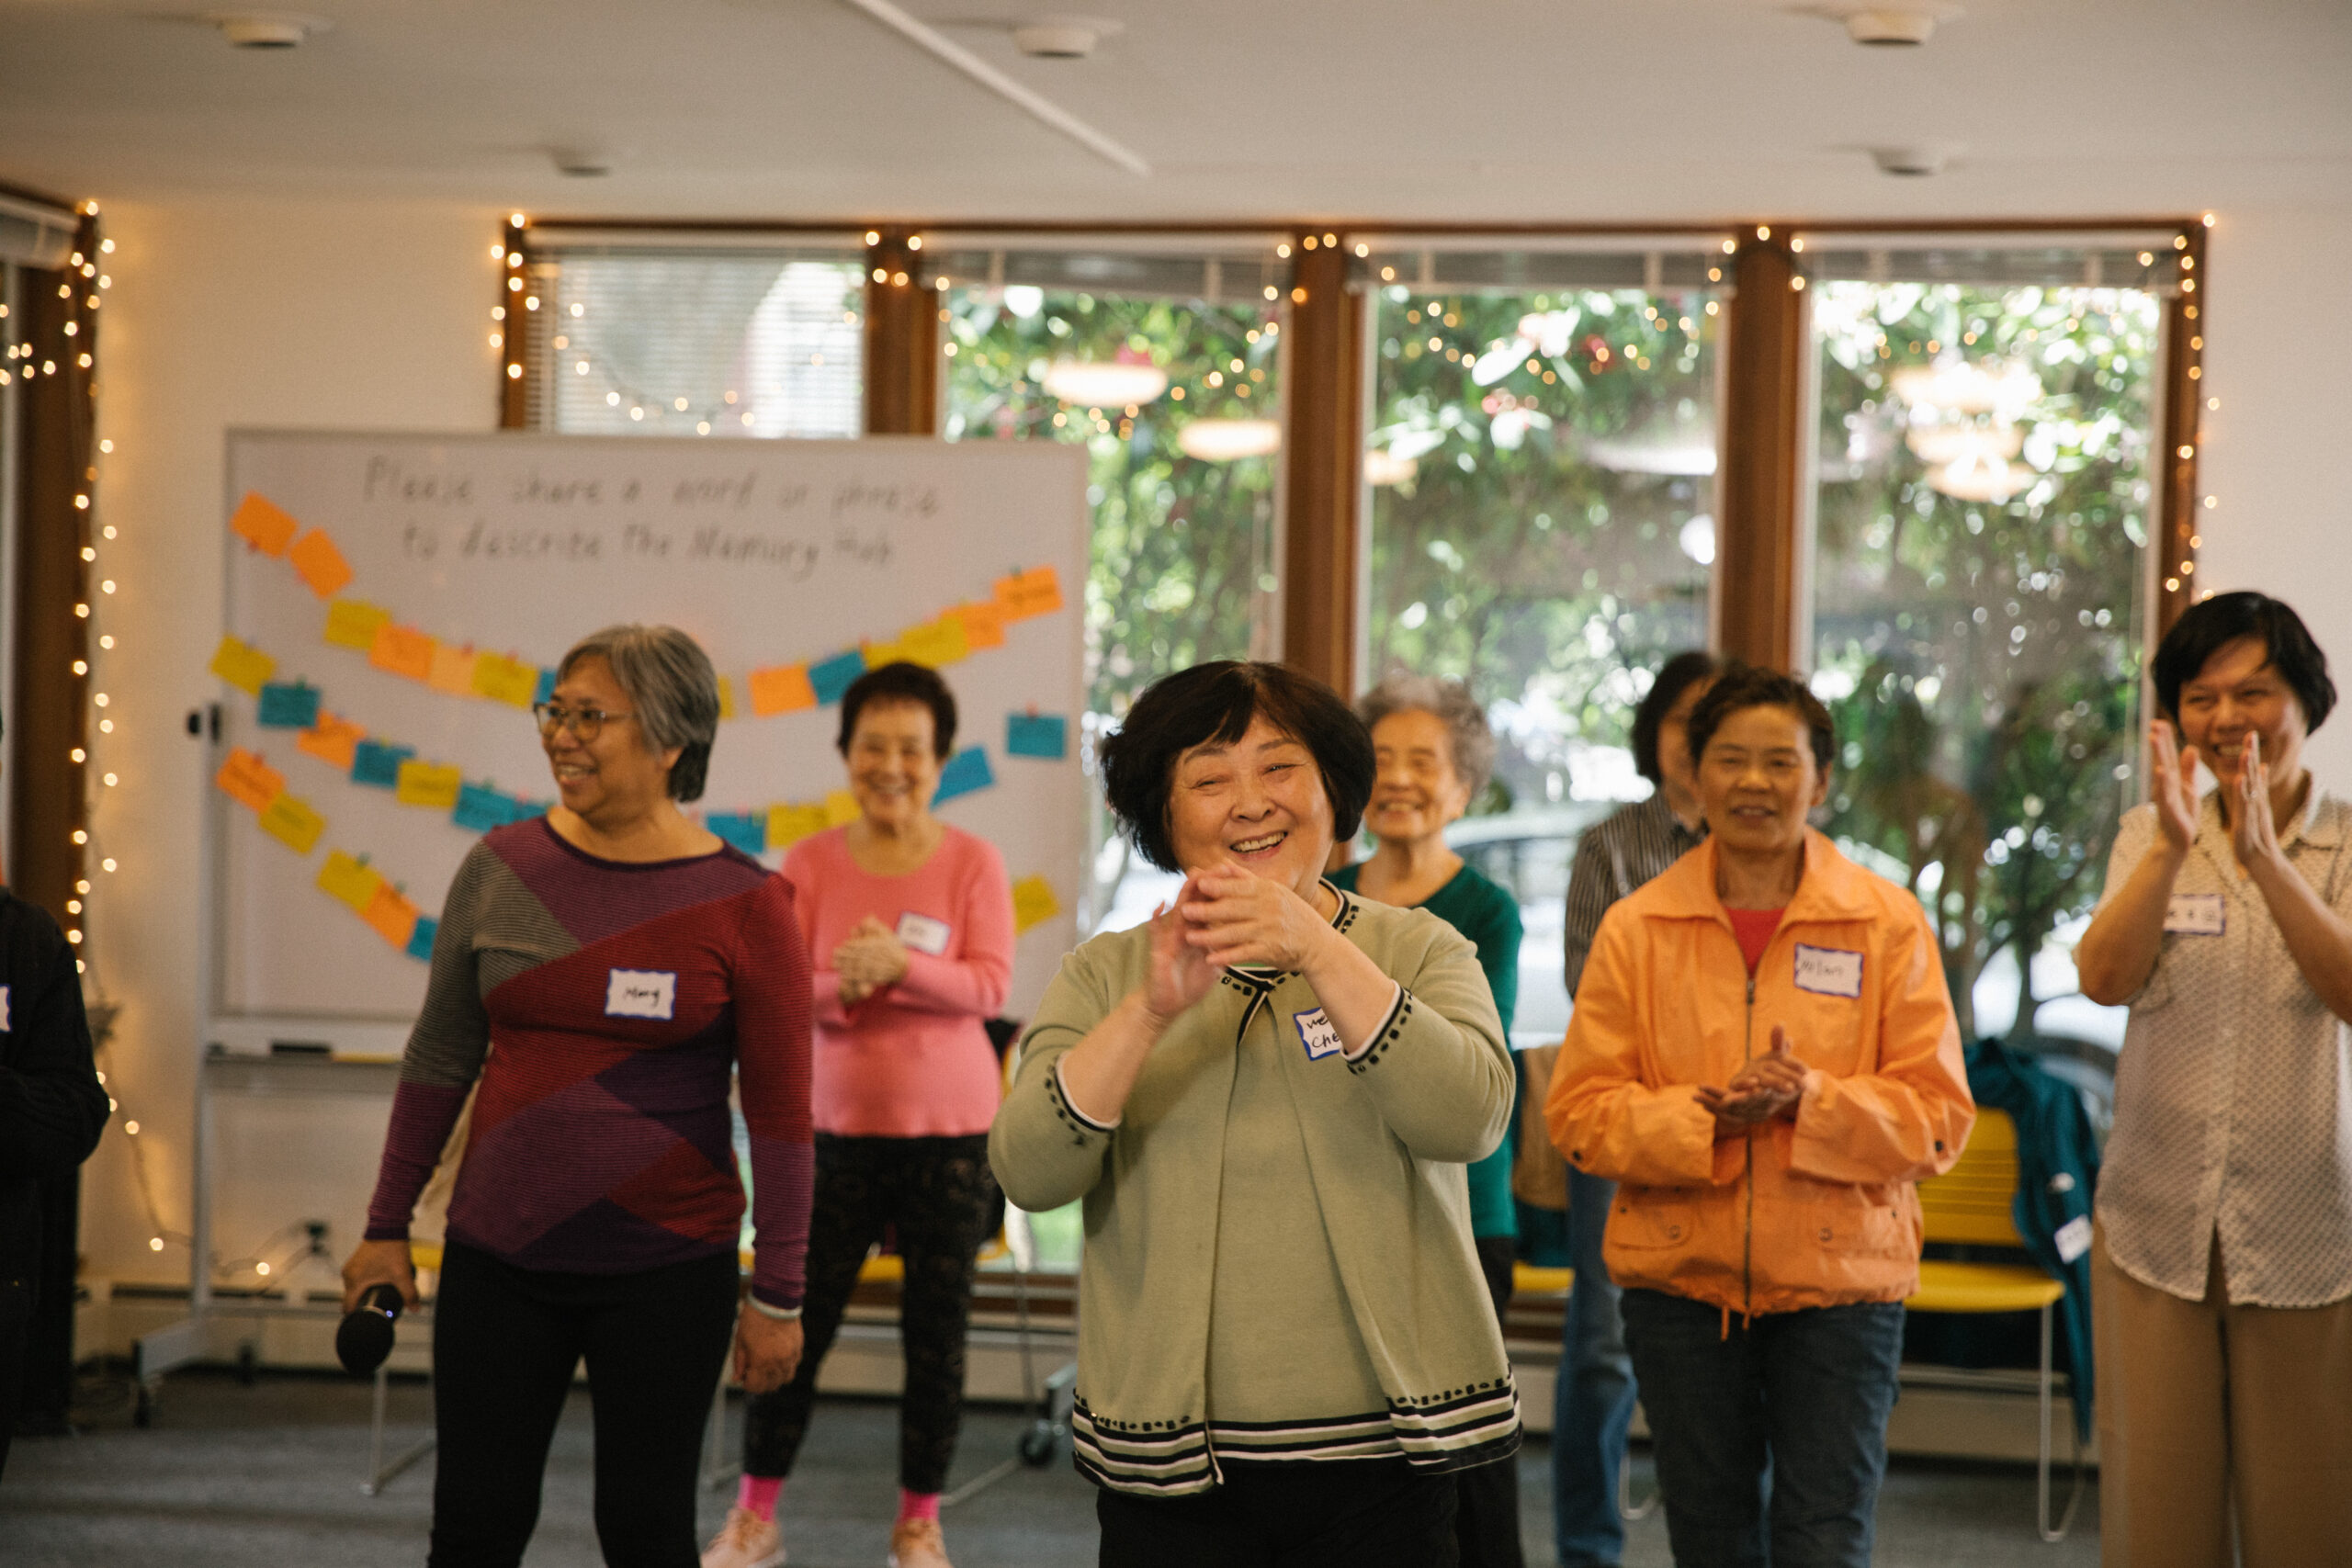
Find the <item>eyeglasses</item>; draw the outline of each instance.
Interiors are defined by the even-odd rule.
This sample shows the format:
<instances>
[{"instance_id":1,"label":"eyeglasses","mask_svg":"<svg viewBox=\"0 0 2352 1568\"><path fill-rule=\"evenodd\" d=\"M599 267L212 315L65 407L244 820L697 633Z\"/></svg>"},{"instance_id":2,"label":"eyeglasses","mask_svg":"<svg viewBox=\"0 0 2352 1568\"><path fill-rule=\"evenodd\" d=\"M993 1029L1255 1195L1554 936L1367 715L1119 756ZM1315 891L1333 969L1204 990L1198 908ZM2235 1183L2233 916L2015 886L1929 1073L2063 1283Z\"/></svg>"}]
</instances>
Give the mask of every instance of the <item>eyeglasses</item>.
<instances>
[{"instance_id":1,"label":"eyeglasses","mask_svg":"<svg viewBox=\"0 0 2352 1568\"><path fill-rule=\"evenodd\" d=\"M538 703L532 705L531 711L543 738L552 738L560 730L569 728L582 743L595 741L605 724L633 717L630 713L611 713L594 707L569 709L553 703Z\"/></svg>"}]
</instances>

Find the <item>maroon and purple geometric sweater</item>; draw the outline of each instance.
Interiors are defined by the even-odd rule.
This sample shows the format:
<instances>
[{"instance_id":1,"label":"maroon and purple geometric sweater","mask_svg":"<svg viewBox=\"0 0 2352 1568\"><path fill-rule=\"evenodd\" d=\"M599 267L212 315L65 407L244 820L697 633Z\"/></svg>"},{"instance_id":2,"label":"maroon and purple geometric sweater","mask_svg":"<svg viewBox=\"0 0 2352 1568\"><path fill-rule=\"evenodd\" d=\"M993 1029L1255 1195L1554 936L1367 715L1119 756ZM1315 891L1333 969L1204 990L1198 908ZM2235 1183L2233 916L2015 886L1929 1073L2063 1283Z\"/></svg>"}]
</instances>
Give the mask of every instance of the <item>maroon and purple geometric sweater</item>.
<instances>
[{"instance_id":1,"label":"maroon and purple geometric sweater","mask_svg":"<svg viewBox=\"0 0 2352 1568\"><path fill-rule=\"evenodd\" d=\"M778 1308L800 1305L811 1189L810 973L788 883L736 850L652 864L604 861L572 847L541 818L494 829L469 853L452 885L435 942L426 999L407 1045L366 1236L404 1240L413 1209L476 1080L480 1087L448 1215L448 1237L530 1269L597 1274L637 1271L736 1249L744 1201L731 1148L729 1069L740 1078L755 1199L753 1295Z\"/></svg>"}]
</instances>

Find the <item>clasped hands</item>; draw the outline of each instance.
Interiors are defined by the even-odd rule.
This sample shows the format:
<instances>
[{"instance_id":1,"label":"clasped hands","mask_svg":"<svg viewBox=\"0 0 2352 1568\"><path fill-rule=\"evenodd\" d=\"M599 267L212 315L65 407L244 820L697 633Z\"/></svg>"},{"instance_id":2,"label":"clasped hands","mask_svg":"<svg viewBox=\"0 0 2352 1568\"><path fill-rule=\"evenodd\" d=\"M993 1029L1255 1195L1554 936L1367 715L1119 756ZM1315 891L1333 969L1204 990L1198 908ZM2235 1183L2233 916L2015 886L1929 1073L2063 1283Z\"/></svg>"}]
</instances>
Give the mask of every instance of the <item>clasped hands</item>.
<instances>
[{"instance_id":1,"label":"clasped hands","mask_svg":"<svg viewBox=\"0 0 2352 1568\"><path fill-rule=\"evenodd\" d=\"M865 917L832 953L832 966L840 977L840 998L844 1007L854 1006L883 988L905 977L910 964L909 951L894 933L874 917Z\"/></svg>"},{"instance_id":2,"label":"clasped hands","mask_svg":"<svg viewBox=\"0 0 2352 1568\"><path fill-rule=\"evenodd\" d=\"M1288 972L1307 970L1321 943L1336 937L1329 921L1294 889L1228 863L1190 873L1171 905L1156 909L1152 921L1152 968L1145 1000L1149 1012L1163 1024L1204 997L1214 986L1218 972L1238 965L1261 965Z\"/></svg>"},{"instance_id":3,"label":"clasped hands","mask_svg":"<svg viewBox=\"0 0 2352 1568\"><path fill-rule=\"evenodd\" d=\"M1793 1055L1785 1029L1778 1023L1772 1027L1770 1053L1748 1062L1724 1088L1702 1084L1693 1090L1693 1100L1715 1118L1718 1136L1739 1135L1775 1118L1794 1121L1808 1069Z\"/></svg>"}]
</instances>

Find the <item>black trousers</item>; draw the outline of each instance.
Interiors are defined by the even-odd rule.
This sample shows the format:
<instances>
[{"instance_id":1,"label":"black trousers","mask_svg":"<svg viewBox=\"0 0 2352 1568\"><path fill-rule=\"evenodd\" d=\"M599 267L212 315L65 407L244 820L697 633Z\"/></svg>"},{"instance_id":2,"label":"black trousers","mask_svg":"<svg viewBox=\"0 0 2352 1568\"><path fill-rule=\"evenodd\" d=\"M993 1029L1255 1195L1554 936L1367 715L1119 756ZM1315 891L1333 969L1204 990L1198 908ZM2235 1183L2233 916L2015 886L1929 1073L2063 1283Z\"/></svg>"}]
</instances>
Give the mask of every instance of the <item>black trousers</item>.
<instances>
[{"instance_id":1,"label":"black trousers","mask_svg":"<svg viewBox=\"0 0 2352 1568\"><path fill-rule=\"evenodd\" d=\"M848 1137L819 1133L815 1138L815 1180L807 1266L803 1355L794 1381L772 1393L752 1396L746 1404L744 1469L752 1477L787 1476L806 1433L820 1370L868 1252L890 1226L904 1263L900 1329L905 1374L901 1404L899 1479L905 1490L921 1494L944 1492L959 1429L966 1367L966 1340L976 1257L990 1212L994 1183L987 1165L987 1135L925 1137Z\"/></svg>"},{"instance_id":2,"label":"black trousers","mask_svg":"<svg viewBox=\"0 0 2352 1568\"><path fill-rule=\"evenodd\" d=\"M1102 1488L1097 1495L1101 1568L1459 1568L1455 1527L1457 1479L1453 1473L1424 1473L1401 1458L1338 1461L1227 1464L1224 1485L1204 1494L1171 1498L1146 1497Z\"/></svg>"},{"instance_id":3,"label":"black trousers","mask_svg":"<svg viewBox=\"0 0 2352 1568\"><path fill-rule=\"evenodd\" d=\"M1518 1467L1515 1457L1457 1472L1460 1492L1455 1526L1462 1568L1523 1568L1523 1551L1520 1533ZM1515 1241L1514 1237L1476 1237L1476 1247L1498 1324L1503 1324L1513 1290Z\"/></svg>"},{"instance_id":4,"label":"black trousers","mask_svg":"<svg viewBox=\"0 0 2352 1568\"><path fill-rule=\"evenodd\" d=\"M605 1562L613 1568L696 1568L695 1477L703 1426L730 1341L737 1309L738 1263L733 1252L631 1274L603 1276L528 1270L454 1241L447 1246L435 1315L434 1359L438 1448L429 1568L511 1568L519 1563L537 1520L547 1454L577 1366L585 1358L594 1416L594 1519Z\"/></svg>"},{"instance_id":5,"label":"black trousers","mask_svg":"<svg viewBox=\"0 0 2352 1568\"><path fill-rule=\"evenodd\" d=\"M13 1268L13 1260L0 1259L0 1474L4 1474L18 1415L20 1392L24 1382L26 1348L34 1305L31 1278Z\"/></svg>"}]
</instances>

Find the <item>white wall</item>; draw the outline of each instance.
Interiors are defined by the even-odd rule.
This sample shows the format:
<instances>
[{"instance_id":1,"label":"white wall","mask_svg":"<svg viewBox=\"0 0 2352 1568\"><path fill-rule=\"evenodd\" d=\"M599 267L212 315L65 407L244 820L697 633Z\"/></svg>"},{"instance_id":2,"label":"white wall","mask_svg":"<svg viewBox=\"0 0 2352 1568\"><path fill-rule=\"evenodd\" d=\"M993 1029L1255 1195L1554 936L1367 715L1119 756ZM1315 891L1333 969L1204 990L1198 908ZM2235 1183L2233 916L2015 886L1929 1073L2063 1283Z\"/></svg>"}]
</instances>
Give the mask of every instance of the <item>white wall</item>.
<instances>
[{"instance_id":1,"label":"white wall","mask_svg":"<svg viewBox=\"0 0 2352 1568\"><path fill-rule=\"evenodd\" d=\"M98 599L92 632L116 636L116 650L96 655L95 687L109 694L116 733L94 738L92 775L119 774L94 813L94 852L118 858L116 874L91 873L88 996L122 1004L108 1078L120 1112L87 1169L83 1232L89 1273L101 1277L186 1280L186 1249L150 1250L151 1222L131 1163L137 1144L162 1226L187 1230L198 994L197 845L205 788L199 743L184 733L184 715L220 695L205 668L221 631L223 432L237 425L477 431L495 426L499 356L488 340L500 269L489 254L503 215L458 207L192 201L167 205L107 204L104 223L116 243L103 321L99 433L115 449L100 459L99 518L121 530L97 563L119 591ZM220 1122L231 1167L220 1183L218 1247L233 1258L289 1220L329 1218L338 1252L357 1238L387 1108L317 1101L236 1111Z\"/></svg>"}]
</instances>

